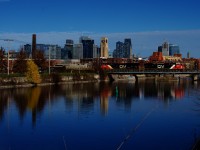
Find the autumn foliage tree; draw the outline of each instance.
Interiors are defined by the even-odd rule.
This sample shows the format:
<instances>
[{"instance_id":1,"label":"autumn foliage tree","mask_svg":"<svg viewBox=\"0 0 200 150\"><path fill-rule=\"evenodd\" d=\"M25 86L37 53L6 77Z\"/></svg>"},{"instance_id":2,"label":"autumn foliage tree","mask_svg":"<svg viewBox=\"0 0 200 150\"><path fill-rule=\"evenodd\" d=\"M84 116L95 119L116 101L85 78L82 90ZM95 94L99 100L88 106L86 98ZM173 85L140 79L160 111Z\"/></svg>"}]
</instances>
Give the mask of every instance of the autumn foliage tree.
<instances>
[{"instance_id":1,"label":"autumn foliage tree","mask_svg":"<svg viewBox=\"0 0 200 150\"><path fill-rule=\"evenodd\" d=\"M28 81L32 83L37 84L41 83L41 78L39 73L38 66L33 62L35 61L29 60L27 62L27 69L26 76Z\"/></svg>"},{"instance_id":2,"label":"autumn foliage tree","mask_svg":"<svg viewBox=\"0 0 200 150\"><path fill-rule=\"evenodd\" d=\"M27 65L26 60L27 62L26 58L26 54L22 49L17 56L16 59L16 60L13 65L13 72L15 73L19 73L24 74L25 73L27 69Z\"/></svg>"}]
</instances>

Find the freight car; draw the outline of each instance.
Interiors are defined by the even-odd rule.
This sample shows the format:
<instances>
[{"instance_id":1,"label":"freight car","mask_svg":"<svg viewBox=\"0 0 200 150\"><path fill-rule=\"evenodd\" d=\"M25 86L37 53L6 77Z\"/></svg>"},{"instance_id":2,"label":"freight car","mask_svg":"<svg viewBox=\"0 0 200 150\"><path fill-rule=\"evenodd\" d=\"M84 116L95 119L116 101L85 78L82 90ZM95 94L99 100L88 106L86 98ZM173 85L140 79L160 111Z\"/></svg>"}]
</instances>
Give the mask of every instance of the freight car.
<instances>
[{"instance_id":1,"label":"freight car","mask_svg":"<svg viewBox=\"0 0 200 150\"><path fill-rule=\"evenodd\" d=\"M114 69L138 69L140 65L139 63L113 63L109 65Z\"/></svg>"},{"instance_id":2,"label":"freight car","mask_svg":"<svg viewBox=\"0 0 200 150\"><path fill-rule=\"evenodd\" d=\"M183 64L179 63L167 62L163 62L165 63L145 63L144 66L145 70L149 69L150 70L154 69L157 70L162 70L160 69L167 70L184 70L185 68L185 66Z\"/></svg>"}]
</instances>

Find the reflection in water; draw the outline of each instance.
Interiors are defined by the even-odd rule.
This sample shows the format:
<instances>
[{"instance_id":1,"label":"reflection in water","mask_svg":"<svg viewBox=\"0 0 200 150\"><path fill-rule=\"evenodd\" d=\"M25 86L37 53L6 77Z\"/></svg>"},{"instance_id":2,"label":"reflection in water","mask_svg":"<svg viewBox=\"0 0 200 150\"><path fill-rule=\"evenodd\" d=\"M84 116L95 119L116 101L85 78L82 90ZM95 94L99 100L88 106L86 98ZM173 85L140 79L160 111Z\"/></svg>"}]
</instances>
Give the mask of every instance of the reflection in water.
<instances>
[{"instance_id":1,"label":"reflection in water","mask_svg":"<svg viewBox=\"0 0 200 150\"><path fill-rule=\"evenodd\" d=\"M197 81L193 86L194 88L195 86L195 88L188 92L188 94L191 98L194 104L192 108L192 109L195 113L196 114L199 116L200 112L200 90L198 86L200 86L197 83ZM193 129L193 141L194 141L193 143L192 150L199 150L200 148L200 129L199 131L200 124L198 124L198 126Z\"/></svg>"},{"instance_id":2,"label":"reflection in water","mask_svg":"<svg viewBox=\"0 0 200 150\"><path fill-rule=\"evenodd\" d=\"M100 90L99 88L100 92L100 95L99 93L100 97L100 103L101 109L100 109L102 114L105 115L108 113L109 99L109 98L112 94L112 89L110 85L109 84L105 84L101 83L100 86Z\"/></svg>"},{"instance_id":3,"label":"reflection in water","mask_svg":"<svg viewBox=\"0 0 200 150\"><path fill-rule=\"evenodd\" d=\"M158 82L145 80L147 81L130 82L94 83L72 84L28 88L10 89L1 89L0 96L0 149L65 149L101 149L115 149L131 131L137 127L137 131L131 132L131 136L123 146L124 149L149 149L188 149L196 140L200 133L198 125L199 125L200 99L200 91L199 83L193 84L189 81L173 82ZM149 114L148 119L143 119L146 114ZM26 143L24 146L21 141Z\"/></svg>"},{"instance_id":4,"label":"reflection in water","mask_svg":"<svg viewBox=\"0 0 200 150\"><path fill-rule=\"evenodd\" d=\"M131 103L136 99L146 98L144 99L154 98L162 101L167 105L170 100L181 100L184 96L185 90L190 88L190 84L186 82L151 82L145 81L147 82L139 82L135 83L129 82L99 83L75 84L71 84L56 86L37 87L31 88L11 89L7 89L1 90L0 97L0 122L4 118L5 112L8 108L10 103L15 104L19 113L20 119L22 120L27 111L31 111L32 115L32 122L35 126L37 115L41 114L46 105L48 106L61 98L65 99L66 110L70 111L74 108L74 103L78 103L77 107L79 113L84 114L88 114L93 111L96 100L100 99L100 110L102 115L106 115L109 110L109 98L114 96L118 105L123 104L127 110L131 109Z\"/></svg>"}]
</instances>

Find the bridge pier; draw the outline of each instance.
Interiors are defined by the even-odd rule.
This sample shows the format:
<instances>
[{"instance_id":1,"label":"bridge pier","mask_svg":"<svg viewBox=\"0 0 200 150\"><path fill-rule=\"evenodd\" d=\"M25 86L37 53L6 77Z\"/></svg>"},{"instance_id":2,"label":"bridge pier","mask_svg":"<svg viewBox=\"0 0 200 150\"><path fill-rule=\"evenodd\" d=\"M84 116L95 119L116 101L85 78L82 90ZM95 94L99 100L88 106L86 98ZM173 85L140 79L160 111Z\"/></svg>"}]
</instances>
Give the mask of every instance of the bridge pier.
<instances>
[{"instance_id":1,"label":"bridge pier","mask_svg":"<svg viewBox=\"0 0 200 150\"><path fill-rule=\"evenodd\" d=\"M109 81L112 82L115 80L112 76L111 74L108 74Z\"/></svg>"},{"instance_id":2,"label":"bridge pier","mask_svg":"<svg viewBox=\"0 0 200 150\"><path fill-rule=\"evenodd\" d=\"M191 77L193 81L197 81L199 79L198 74L194 74L192 75L191 76Z\"/></svg>"},{"instance_id":3,"label":"bridge pier","mask_svg":"<svg viewBox=\"0 0 200 150\"><path fill-rule=\"evenodd\" d=\"M138 80L138 76L136 74L135 77L136 83Z\"/></svg>"}]
</instances>

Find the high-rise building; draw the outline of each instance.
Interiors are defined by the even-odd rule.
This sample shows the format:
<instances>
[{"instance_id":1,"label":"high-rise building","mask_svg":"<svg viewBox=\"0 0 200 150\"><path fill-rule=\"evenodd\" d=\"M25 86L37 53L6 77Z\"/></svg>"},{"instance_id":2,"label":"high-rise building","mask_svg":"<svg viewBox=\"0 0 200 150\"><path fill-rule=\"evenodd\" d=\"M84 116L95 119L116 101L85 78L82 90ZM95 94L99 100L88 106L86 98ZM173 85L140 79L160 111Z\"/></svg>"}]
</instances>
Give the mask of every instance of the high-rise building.
<instances>
[{"instance_id":1,"label":"high-rise building","mask_svg":"<svg viewBox=\"0 0 200 150\"><path fill-rule=\"evenodd\" d=\"M162 46L158 46L158 52L162 52Z\"/></svg>"},{"instance_id":2,"label":"high-rise building","mask_svg":"<svg viewBox=\"0 0 200 150\"><path fill-rule=\"evenodd\" d=\"M108 58L108 38L104 37L102 37L101 40L101 44L100 49L101 47L101 53L100 57L103 57Z\"/></svg>"},{"instance_id":3,"label":"high-rise building","mask_svg":"<svg viewBox=\"0 0 200 150\"><path fill-rule=\"evenodd\" d=\"M83 44L79 43L81 44L74 44L73 53L73 59L82 59L83 57Z\"/></svg>"},{"instance_id":4,"label":"high-rise building","mask_svg":"<svg viewBox=\"0 0 200 150\"><path fill-rule=\"evenodd\" d=\"M132 46L131 39L129 38L127 39L125 39L124 42L124 58L132 58Z\"/></svg>"},{"instance_id":5,"label":"high-rise building","mask_svg":"<svg viewBox=\"0 0 200 150\"><path fill-rule=\"evenodd\" d=\"M36 44L36 49L44 53L45 55L45 52L49 50L49 45L45 44Z\"/></svg>"},{"instance_id":6,"label":"high-rise building","mask_svg":"<svg viewBox=\"0 0 200 150\"><path fill-rule=\"evenodd\" d=\"M170 56L174 56L174 54L180 54L180 49L178 45L170 44L169 45L169 54Z\"/></svg>"},{"instance_id":7,"label":"high-rise building","mask_svg":"<svg viewBox=\"0 0 200 150\"><path fill-rule=\"evenodd\" d=\"M80 43L84 44L83 45L83 58L93 58L93 54L94 44L94 40L88 37L84 36L80 37Z\"/></svg>"},{"instance_id":8,"label":"high-rise building","mask_svg":"<svg viewBox=\"0 0 200 150\"><path fill-rule=\"evenodd\" d=\"M93 49L93 58L99 58L99 48L100 50L99 46L94 44Z\"/></svg>"},{"instance_id":9,"label":"high-rise building","mask_svg":"<svg viewBox=\"0 0 200 150\"><path fill-rule=\"evenodd\" d=\"M61 47L57 45L56 48L56 59L61 59L61 50L62 48Z\"/></svg>"},{"instance_id":10,"label":"high-rise building","mask_svg":"<svg viewBox=\"0 0 200 150\"><path fill-rule=\"evenodd\" d=\"M116 43L116 48L113 53L113 57L116 58L132 58L132 45L131 40L132 39L128 38L124 40L124 43L119 41L117 42Z\"/></svg>"},{"instance_id":11,"label":"high-rise building","mask_svg":"<svg viewBox=\"0 0 200 150\"><path fill-rule=\"evenodd\" d=\"M49 59L61 59L61 47L60 47L57 45L42 44L37 44L36 46L37 50L41 50L39 51L43 52L45 58L47 59L51 58Z\"/></svg>"},{"instance_id":12,"label":"high-rise building","mask_svg":"<svg viewBox=\"0 0 200 150\"><path fill-rule=\"evenodd\" d=\"M174 56L174 54L180 54L180 49L178 45L170 44L167 42L165 42L161 45L163 46L158 46L158 52L162 52L163 56Z\"/></svg>"},{"instance_id":13,"label":"high-rise building","mask_svg":"<svg viewBox=\"0 0 200 150\"><path fill-rule=\"evenodd\" d=\"M162 52L163 56L169 56L169 43L168 42L164 42L162 45Z\"/></svg>"},{"instance_id":14,"label":"high-rise building","mask_svg":"<svg viewBox=\"0 0 200 150\"><path fill-rule=\"evenodd\" d=\"M187 57L189 60L190 56L190 52L187 52Z\"/></svg>"},{"instance_id":15,"label":"high-rise building","mask_svg":"<svg viewBox=\"0 0 200 150\"><path fill-rule=\"evenodd\" d=\"M62 54L62 59L73 59L73 44L74 44L73 40L69 39L68 40L67 38L66 43L63 50L62 49L62 53L61 56Z\"/></svg>"},{"instance_id":16,"label":"high-rise building","mask_svg":"<svg viewBox=\"0 0 200 150\"><path fill-rule=\"evenodd\" d=\"M117 42L116 43L116 48L113 53L113 57L116 58L123 58L124 54L123 56L124 47L124 43L119 41Z\"/></svg>"},{"instance_id":17,"label":"high-rise building","mask_svg":"<svg viewBox=\"0 0 200 150\"><path fill-rule=\"evenodd\" d=\"M56 56L56 49L57 51L56 47L58 46L54 45L48 45L47 48L48 46L48 50L46 50L44 54L46 59L57 59Z\"/></svg>"},{"instance_id":18,"label":"high-rise building","mask_svg":"<svg viewBox=\"0 0 200 150\"><path fill-rule=\"evenodd\" d=\"M49 59L61 59L61 47L60 47L57 45L46 45L48 46L48 50L46 50L44 54L45 54L45 58L47 59L51 58Z\"/></svg>"}]
</instances>

